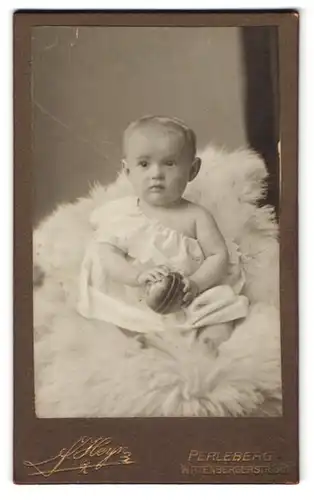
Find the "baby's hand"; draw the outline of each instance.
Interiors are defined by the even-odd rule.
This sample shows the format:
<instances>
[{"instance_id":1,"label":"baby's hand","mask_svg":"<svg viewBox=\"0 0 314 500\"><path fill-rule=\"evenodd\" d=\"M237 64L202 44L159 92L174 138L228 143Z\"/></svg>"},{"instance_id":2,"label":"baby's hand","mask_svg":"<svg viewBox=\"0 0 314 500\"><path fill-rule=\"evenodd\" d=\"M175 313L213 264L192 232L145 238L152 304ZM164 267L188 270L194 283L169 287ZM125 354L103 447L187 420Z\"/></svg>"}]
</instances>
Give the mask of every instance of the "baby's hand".
<instances>
[{"instance_id":1,"label":"baby's hand","mask_svg":"<svg viewBox=\"0 0 314 500\"><path fill-rule=\"evenodd\" d=\"M184 283L184 287L183 290L184 294L182 300L182 305L183 307L187 307L199 294L199 289L196 283L185 276L183 279Z\"/></svg>"},{"instance_id":2,"label":"baby's hand","mask_svg":"<svg viewBox=\"0 0 314 500\"><path fill-rule=\"evenodd\" d=\"M141 285L145 285L159 281L162 278L166 276L170 273L170 269L167 266L161 265L148 270L146 270L141 273L140 274L138 278L138 283Z\"/></svg>"}]
</instances>

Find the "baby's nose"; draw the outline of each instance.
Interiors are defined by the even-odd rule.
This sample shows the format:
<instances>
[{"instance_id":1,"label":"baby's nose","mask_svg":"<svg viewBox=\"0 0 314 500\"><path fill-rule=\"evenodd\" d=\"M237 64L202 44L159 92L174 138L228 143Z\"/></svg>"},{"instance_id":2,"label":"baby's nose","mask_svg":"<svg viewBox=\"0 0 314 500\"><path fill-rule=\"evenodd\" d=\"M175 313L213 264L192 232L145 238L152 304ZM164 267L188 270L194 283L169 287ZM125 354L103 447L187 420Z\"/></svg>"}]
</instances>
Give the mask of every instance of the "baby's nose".
<instances>
[{"instance_id":1,"label":"baby's nose","mask_svg":"<svg viewBox=\"0 0 314 500\"><path fill-rule=\"evenodd\" d=\"M164 174L163 173L162 167L158 164L155 164L151 165L151 176L153 179L158 178L162 178Z\"/></svg>"}]
</instances>

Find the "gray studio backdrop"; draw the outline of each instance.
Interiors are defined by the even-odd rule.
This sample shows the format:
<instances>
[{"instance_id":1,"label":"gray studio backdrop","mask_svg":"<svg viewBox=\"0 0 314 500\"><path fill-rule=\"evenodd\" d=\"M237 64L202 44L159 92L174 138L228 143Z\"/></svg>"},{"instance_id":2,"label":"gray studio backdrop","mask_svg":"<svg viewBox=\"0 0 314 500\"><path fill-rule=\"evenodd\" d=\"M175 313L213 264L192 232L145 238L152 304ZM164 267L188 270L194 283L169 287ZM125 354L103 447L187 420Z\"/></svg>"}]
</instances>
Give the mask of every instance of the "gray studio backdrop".
<instances>
[{"instance_id":1,"label":"gray studio backdrop","mask_svg":"<svg viewBox=\"0 0 314 500\"><path fill-rule=\"evenodd\" d=\"M186 121L197 132L199 148L205 146L209 141L233 149L247 144L244 110L244 69L240 30L236 28L204 28L52 27L42 27L33 29L32 39L33 162L34 196L33 212L35 225L61 202L72 201L88 192L89 187L94 181L107 182L113 180L120 165L122 132L129 122L145 114L162 114L173 115Z\"/></svg>"}]
</instances>

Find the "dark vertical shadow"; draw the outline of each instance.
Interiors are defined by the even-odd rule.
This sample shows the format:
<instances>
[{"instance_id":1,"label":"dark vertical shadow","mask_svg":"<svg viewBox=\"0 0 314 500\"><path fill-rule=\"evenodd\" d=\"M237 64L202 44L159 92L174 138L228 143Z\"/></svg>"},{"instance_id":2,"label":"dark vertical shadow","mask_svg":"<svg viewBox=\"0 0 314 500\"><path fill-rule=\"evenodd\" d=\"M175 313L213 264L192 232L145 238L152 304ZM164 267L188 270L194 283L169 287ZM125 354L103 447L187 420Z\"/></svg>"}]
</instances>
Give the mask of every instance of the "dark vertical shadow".
<instances>
[{"instance_id":1,"label":"dark vertical shadow","mask_svg":"<svg viewBox=\"0 0 314 500\"><path fill-rule=\"evenodd\" d=\"M263 203L274 205L278 215L279 195L279 162L277 145L279 140L279 112L278 79L278 58L277 27L244 27L242 33L244 63L246 75L245 82L245 111L247 134L249 145L261 155L265 161L269 173L267 198Z\"/></svg>"}]
</instances>

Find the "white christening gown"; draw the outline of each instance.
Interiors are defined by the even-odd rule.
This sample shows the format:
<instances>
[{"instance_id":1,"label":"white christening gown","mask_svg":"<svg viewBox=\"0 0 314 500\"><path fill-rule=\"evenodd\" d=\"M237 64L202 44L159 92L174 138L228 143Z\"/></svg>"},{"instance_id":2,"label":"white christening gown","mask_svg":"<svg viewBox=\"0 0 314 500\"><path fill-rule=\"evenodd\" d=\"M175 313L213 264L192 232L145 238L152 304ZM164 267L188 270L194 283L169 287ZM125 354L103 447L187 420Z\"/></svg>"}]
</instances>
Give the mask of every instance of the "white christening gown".
<instances>
[{"instance_id":1,"label":"white christening gown","mask_svg":"<svg viewBox=\"0 0 314 500\"><path fill-rule=\"evenodd\" d=\"M244 284L244 277L237 248L234 243L227 242L230 255L230 272L225 282L202 293L187 307L178 312L165 315L157 314L146 305L143 290L139 287L133 287L114 282L107 274L101 258L101 243L110 243L123 250L133 265L141 264L148 268L158 265L166 265L173 270L189 276L195 272L204 261L204 256L198 241L162 224L158 221L148 217L141 211L135 196L129 196L106 203L91 214L91 223L94 229L94 236L87 248L81 268L79 282L79 299L77 307L79 313L85 317L101 320L132 331L150 334L168 334L172 331L184 334L202 327L231 321L247 316L248 300L241 292Z\"/></svg>"}]
</instances>

